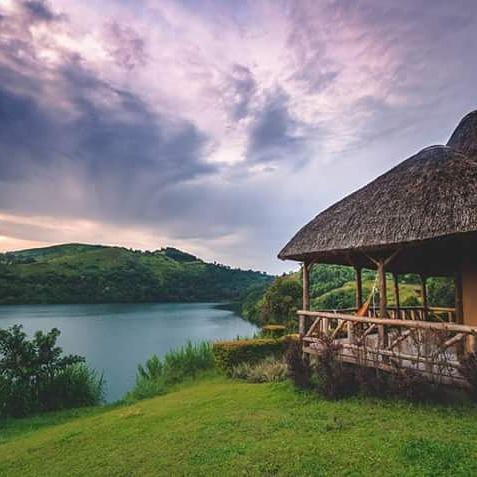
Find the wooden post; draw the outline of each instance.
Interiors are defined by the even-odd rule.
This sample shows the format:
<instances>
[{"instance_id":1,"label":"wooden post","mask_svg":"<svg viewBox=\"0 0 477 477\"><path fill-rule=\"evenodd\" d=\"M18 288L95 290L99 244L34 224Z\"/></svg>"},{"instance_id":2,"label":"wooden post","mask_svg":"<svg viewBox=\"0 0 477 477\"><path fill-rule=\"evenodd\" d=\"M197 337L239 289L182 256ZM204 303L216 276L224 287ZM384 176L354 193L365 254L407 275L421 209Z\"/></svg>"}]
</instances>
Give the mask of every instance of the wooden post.
<instances>
[{"instance_id":1,"label":"wooden post","mask_svg":"<svg viewBox=\"0 0 477 477\"><path fill-rule=\"evenodd\" d=\"M385 260L381 258L378 262L378 283L379 289L380 305L379 318L387 318L387 292L386 283ZM378 326L378 331L380 346L385 347L387 344L386 333L383 325Z\"/></svg>"},{"instance_id":2,"label":"wooden post","mask_svg":"<svg viewBox=\"0 0 477 477\"><path fill-rule=\"evenodd\" d=\"M362 307L363 303L362 298L362 269L359 267L355 267L356 279L356 294L355 301L356 309L358 310Z\"/></svg>"},{"instance_id":3,"label":"wooden post","mask_svg":"<svg viewBox=\"0 0 477 477\"><path fill-rule=\"evenodd\" d=\"M386 275L384 265L384 260L380 259L378 263L378 282L380 302L380 318L386 318L387 314L387 296L386 279Z\"/></svg>"},{"instance_id":4,"label":"wooden post","mask_svg":"<svg viewBox=\"0 0 477 477\"><path fill-rule=\"evenodd\" d=\"M455 300L455 319L456 323L460 324L464 324L463 307L463 298L462 279L462 275L460 270L455 276L455 289L456 293Z\"/></svg>"},{"instance_id":5,"label":"wooden post","mask_svg":"<svg viewBox=\"0 0 477 477\"><path fill-rule=\"evenodd\" d=\"M305 334L305 316L301 315L299 315L299 334L300 338L303 338Z\"/></svg>"},{"instance_id":6,"label":"wooden post","mask_svg":"<svg viewBox=\"0 0 477 477\"><path fill-rule=\"evenodd\" d=\"M423 317L424 321L427 321L428 317L428 306L427 285L427 278L426 276L421 274L420 276L421 282L421 293L422 297L423 313Z\"/></svg>"},{"instance_id":7,"label":"wooden post","mask_svg":"<svg viewBox=\"0 0 477 477\"><path fill-rule=\"evenodd\" d=\"M303 277L303 301L302 305L304 310L308 311L310 309L310 305L309 282L309 272L310 268L309 263L305 262L304 262L302 267Z\"/></svg>"},{"instance_id":8,"label":"wooden post","mask_svg":"<svg viewBox=\"0 0 477 477\"><path fill-rule=\"evenodd\" d=\"M308 311L309 311L310 307L309 278L309 272L310 268L309 264L305 261L302 266L303 281L302 296L302 309ZM300 337L304 336L306 332L306 320L305 316L299 316L299 331Z\"/></svg>"},{"instance_id":9,"label":"wooden post","mask_svg":"<svg viewBox=\"0 0 477 477\"><path fill-rule=\"evenodd\" d=\"M394 289L395 300L396 312L396 318L401 319L400 312L400 305L399 286L398 275L397 273L393 273Z\"/></svg>"}]
</instances>

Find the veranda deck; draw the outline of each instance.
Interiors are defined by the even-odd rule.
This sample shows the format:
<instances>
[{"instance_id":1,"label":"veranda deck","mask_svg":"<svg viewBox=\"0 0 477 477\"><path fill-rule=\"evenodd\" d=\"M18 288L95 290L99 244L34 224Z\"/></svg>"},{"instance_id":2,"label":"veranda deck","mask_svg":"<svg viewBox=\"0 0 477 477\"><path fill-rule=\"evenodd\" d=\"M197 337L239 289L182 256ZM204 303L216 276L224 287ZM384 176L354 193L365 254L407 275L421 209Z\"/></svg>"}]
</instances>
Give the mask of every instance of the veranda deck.
<instances>
[{"instance_id":1,"label":"veranda deck","mask_svg":"<svg viewBox=\"0 0 477 477\"><path fill-rule=\"evenodd\" d=\"M477 334L477 327L445 322L368 317L364 317L336 312L317 312L300 310L298 313L300 321L300 332L303 342L303 351L310 355L319 355L328 344L335 345L338 358L344 362L377 368L392 372L404 368L411 369L430 378L435 382L467 386L467 382L459 371L461 357L467 353L475 351L475 341Z\"/></svg>"}]
</instances>

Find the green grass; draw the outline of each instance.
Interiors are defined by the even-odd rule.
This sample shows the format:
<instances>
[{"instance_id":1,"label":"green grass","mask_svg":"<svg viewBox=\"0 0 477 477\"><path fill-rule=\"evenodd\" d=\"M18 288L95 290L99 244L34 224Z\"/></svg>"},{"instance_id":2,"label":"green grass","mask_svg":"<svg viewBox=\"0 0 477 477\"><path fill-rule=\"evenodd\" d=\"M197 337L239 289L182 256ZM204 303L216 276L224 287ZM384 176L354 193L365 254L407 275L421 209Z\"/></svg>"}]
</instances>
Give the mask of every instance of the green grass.
<instances>
[{"instance_id":1,"label":"green grass","mask_svg":"<svg viewBox=\"0 0 477 477\"><path fill-rule=\"evenodd\" d=\"M0 476L116 475L123 476L172 475L176 476L253 475L343 476L378 475L404 476L477 475L477 410L469 407L453 409L435 406L419 406L393 402L353 399L336 402L327 402L313 395L299 394L288 383L274 384L252 384L230 381L220 377L208 377L169 394L132 405L56 414L10 422L0 434Z\"/></svg>"}]
</instances>

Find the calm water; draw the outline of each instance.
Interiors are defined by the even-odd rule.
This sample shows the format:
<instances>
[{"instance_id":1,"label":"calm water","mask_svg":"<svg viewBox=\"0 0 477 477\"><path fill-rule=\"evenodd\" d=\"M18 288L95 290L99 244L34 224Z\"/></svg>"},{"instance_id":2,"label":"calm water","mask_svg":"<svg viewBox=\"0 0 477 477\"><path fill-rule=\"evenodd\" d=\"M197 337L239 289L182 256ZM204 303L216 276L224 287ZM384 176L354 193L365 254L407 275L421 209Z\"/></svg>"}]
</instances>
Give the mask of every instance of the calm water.
<instances>
[{"instance_id":1,"label":"calm water","mask_svg":"<svg viewBox=\"0 0 477 477\"><path fill-rule=\"evenodd\" d=\"M37 330L49 330L55 326L62 331L59 341L65 352L85 356L89 364L99 371L103 372L106 380L106 397L108 401L114 401L122 397L134 384L137 364L143 362L154 353L161 356L171 349L185 344L187 340L197 341L234 338L238 335L243 336L251 336L256 328L232 312L215 308L213 304L111 304L109 305L58 305L0 306L0 328L4 328L16 323L22 323L26 332L30 335Z\"/></svg>"}]
</instances>

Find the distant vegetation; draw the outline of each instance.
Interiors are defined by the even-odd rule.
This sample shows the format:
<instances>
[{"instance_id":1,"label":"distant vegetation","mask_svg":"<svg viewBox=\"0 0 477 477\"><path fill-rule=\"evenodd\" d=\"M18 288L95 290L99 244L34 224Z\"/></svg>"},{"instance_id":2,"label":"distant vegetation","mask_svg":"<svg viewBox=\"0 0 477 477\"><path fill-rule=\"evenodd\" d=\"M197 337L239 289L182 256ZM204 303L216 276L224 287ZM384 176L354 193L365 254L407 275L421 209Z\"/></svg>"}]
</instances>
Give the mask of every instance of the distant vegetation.
<instances>
[{"instance_id":1,"label":"distant vegetation","mask_svg":"<svg viewBox=\"0 0 477 477\"><path fill-rule=\"evenodd\" d=\"M153 302L235 301L251 288L268 284L273 278L261 272L245 271L214 263L207 263L192 255L170 247L151 252L146 252L116 247L96 246L76 244L68 244L50 247L0 254L0 304L61 303Z\"/></svg>"},{"instance_id":2,"label":"distant vegetation","mask_svg":"<svg viewBox=\"0 0 477 477\"><path fill-rule=\"evenodd\" d=\"M242 300L241 312L244 317L253 322L260 325L271 323L286 324L291 330L297 326L296 311L302 308L302 288L301 273L297 272L276 278L270 285L262 285L251 290ZM321 264L313 266L310 279L311 309L328 309L332 310L351 308L355 307L355 271L350 267ZM428 278L429 306L454 306L455 289L451 278ZM401 306L419 306L421 302L419 277L410 274L400 276L400 298ZM365 270L363 274L363 300L367 299L372 289L375 279L375 271ZM388 305L393 306L395 302L391 277L388 278ZM376 294L376 304L380 300Z\"/></svg>"}]
</instances>

